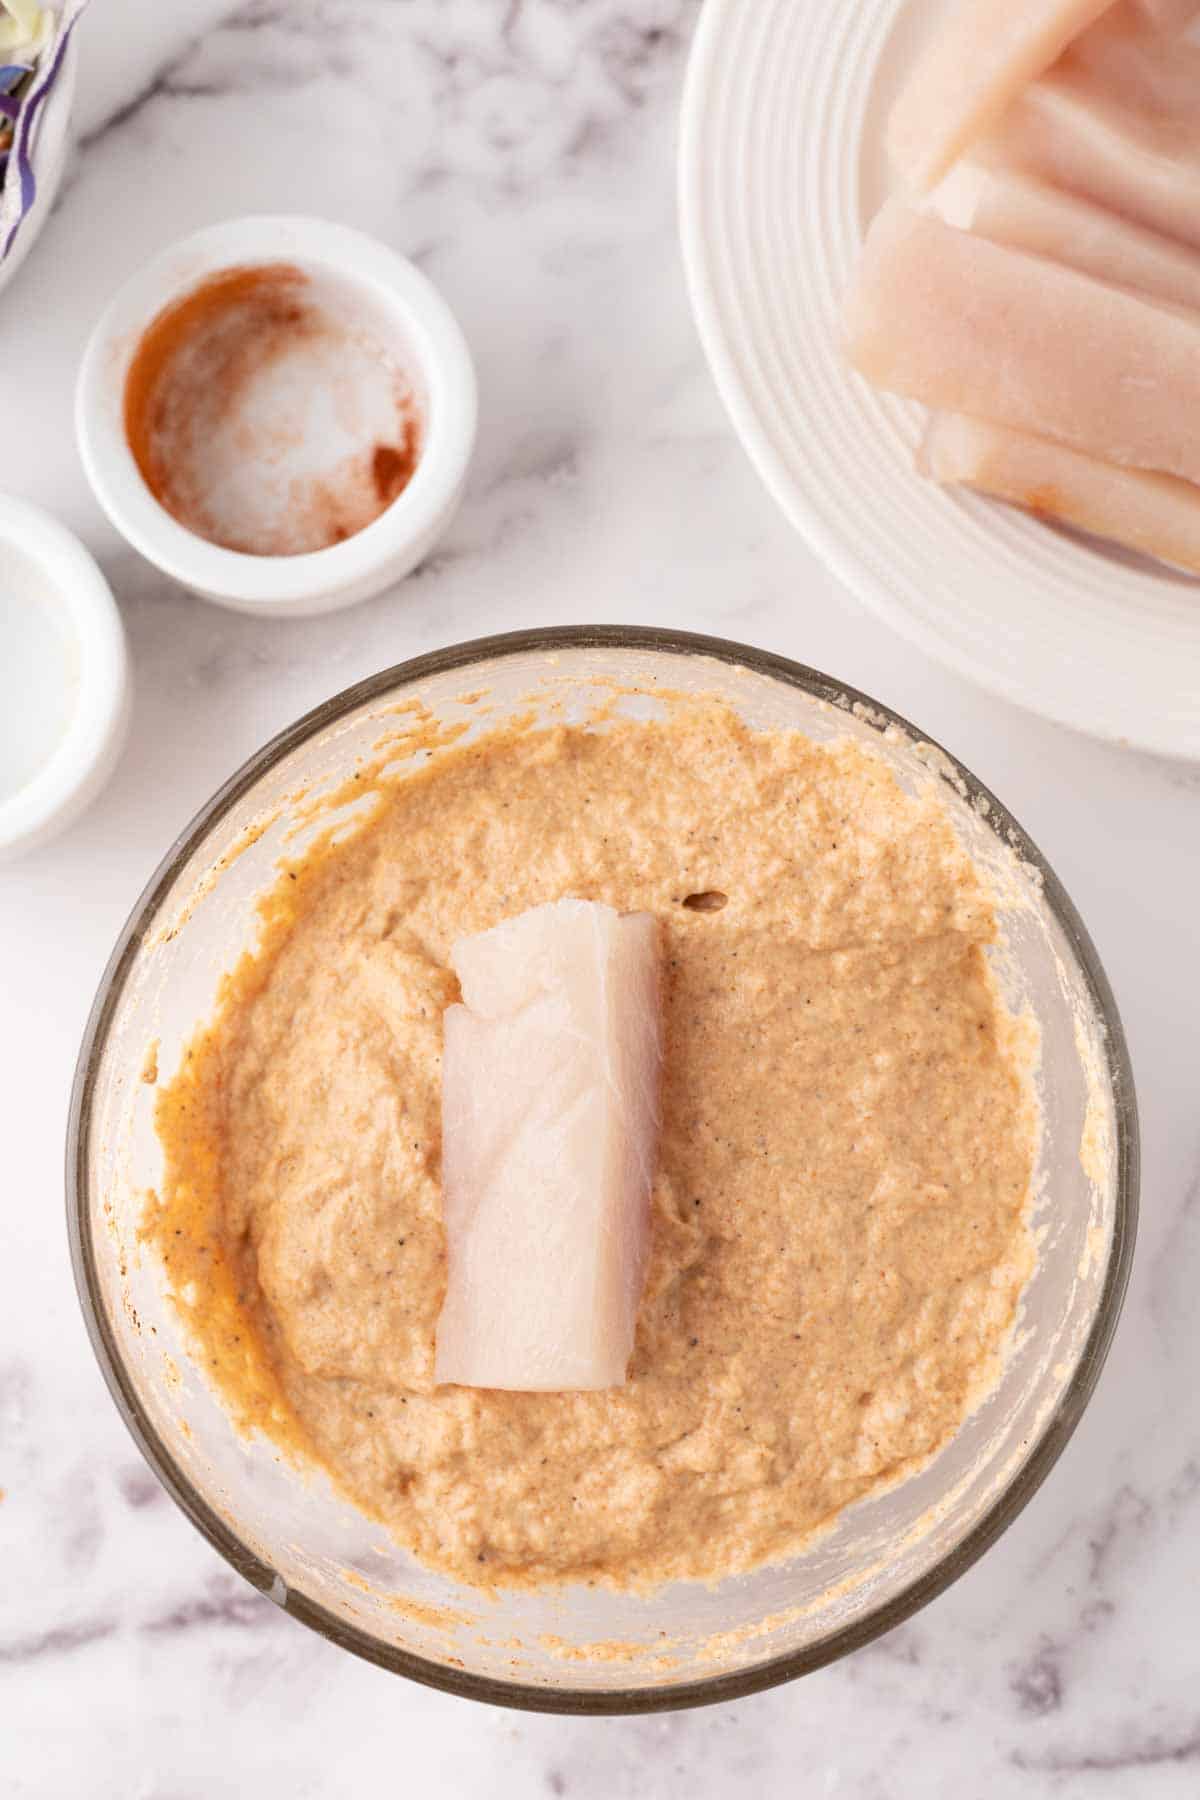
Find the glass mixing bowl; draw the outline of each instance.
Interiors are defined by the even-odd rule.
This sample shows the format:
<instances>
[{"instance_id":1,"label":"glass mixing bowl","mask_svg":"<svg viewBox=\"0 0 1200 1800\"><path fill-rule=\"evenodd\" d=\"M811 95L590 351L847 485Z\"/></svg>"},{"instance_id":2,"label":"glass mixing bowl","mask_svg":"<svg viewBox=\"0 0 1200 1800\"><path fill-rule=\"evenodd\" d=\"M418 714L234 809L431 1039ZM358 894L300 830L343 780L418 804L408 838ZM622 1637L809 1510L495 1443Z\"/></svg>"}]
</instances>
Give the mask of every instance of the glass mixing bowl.
<instances>
[{"instance_id":1,"label":"glass mixing bowl","mask_svg":"<svg viewBox=\"0 0 1200 1800\"><path fill-rule=\"evenodd\" d=\"M390 1669L459 1694L523 1707L584 1712L648 1710L732 1698L815 1669L902 1621L960 1576L1022 1510L1064 1447L1093 1390L1116 1324L1134 1248L1138 1175L1137 1109L1126 1045L1111 991L1082 923L1051 869L1006 810L963 767L878 703L778 656L716 640L644 629L571 628L509 635L451 648L395 667L327 702L266 746L215 795L166 856L120 936L87 1026L72 1097L67 1170L70 1235L79 1293L95 1350L116 1403L146 1458L193 1523L253 1586L330 1639ZM996 970L1011 1004L1032 1006L1042 1030L1039 1258L1000 1384L921 1474L847 1512L800 1556L712 1586L679 1584L642 1596L582 1587L487 1597L418 1566L316 1474L300 1476L266 1440L238 1438L183 1341L156 1259L136 1244L142 1196L159 1181L162 1157L152 1124L154 1089L139 1077L152 1039L164 1078L173 1072L187 1037L211 1008L219 979L256 935L255 905L305 797L337 787L397 722L396 707L417 697L437 720L478 730L516 713L584 717L617 686L630 709L646 711L655 688L720 694L754 727L798 727L817 740L845 734L878 747L907 789L935 777L971 853L992 871L1006 898Z\"/></svg>"}]
</instances>

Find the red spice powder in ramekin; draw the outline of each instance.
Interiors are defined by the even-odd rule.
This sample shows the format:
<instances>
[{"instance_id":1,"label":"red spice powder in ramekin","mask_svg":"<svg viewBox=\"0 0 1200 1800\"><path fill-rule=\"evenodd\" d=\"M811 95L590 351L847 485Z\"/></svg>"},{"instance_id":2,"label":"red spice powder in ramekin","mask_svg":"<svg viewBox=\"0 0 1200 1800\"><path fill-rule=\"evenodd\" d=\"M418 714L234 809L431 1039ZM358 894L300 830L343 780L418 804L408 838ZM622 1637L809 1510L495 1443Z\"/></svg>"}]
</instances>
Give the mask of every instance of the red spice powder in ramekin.
<instances>
[{"instance_id":1,"label":"red spice powder in ramekin","mask_svg":"<svg viewBox=\"0 0 1200 1800\"><path fill-rule=\"evenodd\" d=\"M185 528L224 548L262 556L293 555L325 549L365 529L402 494L418 466L423 426L410 379L398 358L355 320L334 289L295 266L278 263L228 269L211 276L157 314L136 348L124 385L124 425L130 448L150 492Z\"/></svg>"}]
</instances>

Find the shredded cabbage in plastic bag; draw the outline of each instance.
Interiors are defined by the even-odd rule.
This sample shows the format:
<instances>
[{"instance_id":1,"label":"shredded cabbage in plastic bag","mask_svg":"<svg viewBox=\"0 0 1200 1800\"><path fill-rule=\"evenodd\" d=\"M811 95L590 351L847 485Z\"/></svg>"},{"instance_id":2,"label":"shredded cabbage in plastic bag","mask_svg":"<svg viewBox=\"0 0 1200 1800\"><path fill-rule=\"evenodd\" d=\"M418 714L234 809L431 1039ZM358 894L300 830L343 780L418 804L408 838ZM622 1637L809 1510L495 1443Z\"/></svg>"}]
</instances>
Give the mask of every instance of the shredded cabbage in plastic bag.
<instances>
[{"instance_id":1,"label":"shredded cabbage in plastic bag","mask_svg":"<svg viewBox=\"0 0 1200 1800\"><path fill-rule=\"evenodd\" d=\"M89 0L68 0L56 11L33 0L0 0L0 175L0 260L11 252L22 222L37 201L37 185L34 156L42 110L60 75L74 27Z\"/></svg>"},{"instance_id":2,"label":"shredded cabbage in plastic bag","mask_svg":"<svg viewBox=\"0 0 1200 1800\"><path fill-rule=\"evenodd\" d=\"M46 9L34 0L0 0L0 52L8 55L30 48L35 54L44 35L48 33L52 20Z\"/></svg>"}]
</instances>

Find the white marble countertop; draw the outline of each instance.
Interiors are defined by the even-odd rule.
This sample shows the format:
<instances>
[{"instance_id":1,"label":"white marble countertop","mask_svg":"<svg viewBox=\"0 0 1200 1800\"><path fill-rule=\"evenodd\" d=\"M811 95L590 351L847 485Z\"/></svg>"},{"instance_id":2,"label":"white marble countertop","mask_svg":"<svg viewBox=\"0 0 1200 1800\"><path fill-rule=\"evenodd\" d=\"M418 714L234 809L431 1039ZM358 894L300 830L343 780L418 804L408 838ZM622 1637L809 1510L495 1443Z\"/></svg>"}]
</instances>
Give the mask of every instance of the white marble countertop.
<instances>
[{"instance_id":1,"label":"white marble countertop","mask_svg":"<svg viewBox=\"0 0 1200 1800\"><path fill-rule=\"evenodd\" d=\"M0 1784L6 1797L192 1800L251 1793L288 1800L390 1791L453 1797L785 1796L1157 1799L1200 1794L1200 1417L1194 1399L1200 1344L1200 1007L1200 771L1159 765L1071 736L991 700L934 666L859 610L780 520L727 429L689 318L676 245L672 164L677 98L696 0L102 0L83 30L79 157L28 268L0 303L1 486L50 506L98 552L119 595L135 663L132 741L110 790L60 842L0 875L4 1212L0 1284ZM102 1386L76 1308L63 1229L61 1163L66 1096L82 1024L110 945L148 872L193 809L264 738L337 688L421 649L507 627L591 619L692 626L779 649L879 695L952 747L1005 798L1050 856L1088 921L1123 1008L1140 1086L1145 1148L1142 1234L1130 1299L1100 1391L1065 1456L1023 1517L973 1571L918 1618L848 1662L754 1700L688 1714L606 1722L518 1716L427 1692L353 1660L260 1601L209 1550L144 1469ZM468 500L442 552L410 583L357 611L307 623L256 623L185 598L120 547L89 496L71 440L72 379L89 325L114 285L173 236L254 209L322 212L370 229L416 257L444 288L474 344L482 382L482 436Z\"/></svg>"}]
</instances>

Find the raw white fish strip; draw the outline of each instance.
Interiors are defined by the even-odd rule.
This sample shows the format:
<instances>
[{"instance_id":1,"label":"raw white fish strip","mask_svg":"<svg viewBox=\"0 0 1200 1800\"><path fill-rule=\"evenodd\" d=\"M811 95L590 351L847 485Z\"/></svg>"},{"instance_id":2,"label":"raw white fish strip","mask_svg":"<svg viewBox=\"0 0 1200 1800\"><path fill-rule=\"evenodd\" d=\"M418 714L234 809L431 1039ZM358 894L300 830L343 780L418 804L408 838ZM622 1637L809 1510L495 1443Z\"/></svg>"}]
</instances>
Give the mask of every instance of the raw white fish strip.
<instances>
[{"instance_id":1,"label":"raw white fish strip","mask_svg":"<svg viewBox=\"0 0 1200 1800\"><path fill-rule=\"evenodd\" d=\"M935 184L966 149L996 123L1015 94L1052 65L1069 43L1108 10L1114 0L963 0L931 42L896 101L887 126L888 150L893 166L910 189L921 192Z\"/></svg>"},{"instance_id":2,"label":"raw white fish strip","mask_svg":"<svg viewBox=\"0 0 1200 1800\"><path fill-rule=\"evenodd\" d=\"M621 915L608 906L568 898L533 910L454 946L453 960L464 998L445 1012L442 1173L449 1284L437 1331L436 1379L443 1383L532 1391L604 1389L625 1382L645 1269L658 1129L660 1046L658 925L650 914Z\"/></svg>"},{"instance_id":3,"label":"raw white fish strip","mask_svg":"<svg viewBox=\"0 0 1200 1800\"><path fill-rule=\"evenodd\" d=\"M1166 476L1138 470L1118 468L1055 443L987 422L944 413L933 420L922 447L919 463L924 471L943 484L959 484L1122 545L1179 569L1200 573L1200 487Z\"/></svg>"},{"instance_id":4,"label":"raw white fish strip","mask_svg":"<svg viewBox=\"0 0 1200 1800\"><path fill-rule=\"evenodd\" d=\"M1184 33L1200 15L1200 0L1134 0L1135 8L1153 28L1169 35L1176 35Z\"/></svg>"},{"instance_id":5,"label":"raw white fish strip","mask_svg":"<svg viewBox=\"0 0 1200 1800\"><path fill-rule=\"evenodd\" d=\"M1141 52L1119 85L1095 65L1068 60L1024 91L1009 109L984 154L1076 194L1163 235L1200 249L1200 51L1189 44L1159 44L1158 53L1187 59L1173 74ZM1185 97L1175 84L1180 72L1187 76ZM1157 86L1158 102L1148 97Z\"/></svg>"},{"instance_id":6,"label":"raw white fish strip","mask_svg":"<svg viewBox=\"0 0 1200 1800\"><path fill-rule=\"evenodd\" d=\"M945 221L993 241L1055 260L1094 277L1200 313L1200 252L1140 226L1093 203L1012 170L979 168L965 162L952 171L932 197L932 206Z\"/></svg>"},{"instance_id":7,"label":"raw white fish strip","mask_svg":"<svg viewBox=\"0 0 1200 1800\"><path fill-rule=\"evenodd\" d=\"M955 229L936 217L893 204L882 211L868 234L858 280L847 311L846 348L852 364L875 386L920 400L932 408L986 419L1070 445L1104 461L1157 470L1200 483L1200 320L1051 262Z\"/></svg>"}]
</instances>

